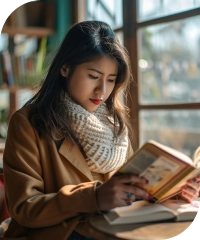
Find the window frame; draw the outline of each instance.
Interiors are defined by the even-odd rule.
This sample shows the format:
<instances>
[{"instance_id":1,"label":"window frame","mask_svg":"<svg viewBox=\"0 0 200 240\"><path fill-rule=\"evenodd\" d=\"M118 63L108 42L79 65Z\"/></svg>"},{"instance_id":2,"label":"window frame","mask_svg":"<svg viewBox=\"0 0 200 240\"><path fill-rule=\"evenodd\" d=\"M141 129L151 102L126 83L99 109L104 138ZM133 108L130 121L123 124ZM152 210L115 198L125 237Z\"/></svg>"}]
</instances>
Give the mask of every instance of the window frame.
<instances>
[{"instance_id":1,"label":"window frame","mask_svg":"<svg viewBox=\"0 0 200 240\"><path fill-rule=\"evenodd\" d=\"M197 8L183 12L178 13L161 17L154 19L141 22L137 22L137 0L127 0L123 2L123 20L124 44L128 51L130 55L132 71L133 73L134 83L131 84L129 97L128 101L128 105L130 109L130 116L132 120L131 123L134 130L135 137L132 141L133 148L136 149L139 147L140 138L139 133L140 126L139 117L139 112L142 110L193 110L200 109L200 103L190 103L158 104L139 104L139 93L138 84L139 80L138 69L138 56L137 47L138 49L137 33L138 29L149 26L162 23L167 23L172 21L179 20L194 16L200 15L200 8Z\"/></svg>"}]
</instances>

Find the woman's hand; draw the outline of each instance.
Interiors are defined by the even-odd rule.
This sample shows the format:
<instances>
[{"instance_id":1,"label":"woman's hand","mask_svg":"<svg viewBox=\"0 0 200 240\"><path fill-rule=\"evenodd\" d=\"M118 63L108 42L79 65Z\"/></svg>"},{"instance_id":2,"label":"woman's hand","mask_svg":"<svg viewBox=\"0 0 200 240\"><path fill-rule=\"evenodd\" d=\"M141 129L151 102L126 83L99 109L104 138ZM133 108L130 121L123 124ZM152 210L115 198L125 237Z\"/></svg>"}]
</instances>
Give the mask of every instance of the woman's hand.
<instances>
[{"instance_id":1,"label":"woman's hand","mask_svg":"<svg viewBox=\"0 0 200 240\"><path fill-rule=\"evenodd\" d=\"M197 176L193 179L187 181L187 185L186 185L183 187L182 188L181 197L185 200L189 202L191 202L195 200L199 195L200 187L200 175Z\"/></svg>"},{"instance_id":2,"label":"woman's hand","mask_svg":"<svg viewBox=\"0 0 200 240\"><path fill-rule=\"evenodd\" d=\"M131 185L137 183L144 184L148 184L148 180L145 179L132 174L123 174L121 175L115 175L103 184L98 187L96 191L96 194L99 207L101 211L107 211L113 208L118 207L129 205L131 204L131 202L136 200L136 198L149 199L149 194L144 190L136 186Z\"/></svg>"}]
</instances>

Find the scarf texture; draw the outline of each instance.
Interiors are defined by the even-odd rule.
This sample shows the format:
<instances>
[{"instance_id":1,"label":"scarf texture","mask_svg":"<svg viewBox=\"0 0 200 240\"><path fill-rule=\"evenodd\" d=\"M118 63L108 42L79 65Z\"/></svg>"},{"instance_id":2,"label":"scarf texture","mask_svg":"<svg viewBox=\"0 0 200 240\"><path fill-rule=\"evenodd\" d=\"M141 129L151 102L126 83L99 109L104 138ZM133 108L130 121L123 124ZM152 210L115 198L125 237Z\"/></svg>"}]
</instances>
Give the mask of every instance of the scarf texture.
<instances>
[{"instance_id":1,"label":"scarf texture","mask_svg":"<svg viewBox=\"0 0 200 240\"><path fill-rule=\"evenodd\" d=\"M112 117L108 117L109 115L106 104L100 105L97 110L91 113L86 110L82 107L74 102L67 94L65 100L66 110L66 114L71 123L71 127L78 142L80 146L86 155L85 159L89 168L92 172L105 173L115 170L122 166L125 163L126 159L128 144L128 137L127 128L120 136L114 137L114 125L110 122L114 121Z\"/></svg>"}]
</instances>

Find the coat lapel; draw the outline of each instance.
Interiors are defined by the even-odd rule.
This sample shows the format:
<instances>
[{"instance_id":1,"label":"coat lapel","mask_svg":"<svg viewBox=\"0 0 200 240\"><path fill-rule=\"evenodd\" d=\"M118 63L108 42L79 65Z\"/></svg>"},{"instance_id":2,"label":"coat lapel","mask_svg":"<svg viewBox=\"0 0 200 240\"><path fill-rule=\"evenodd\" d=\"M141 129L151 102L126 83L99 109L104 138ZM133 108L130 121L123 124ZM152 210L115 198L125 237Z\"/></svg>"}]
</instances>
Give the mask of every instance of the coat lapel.
<instances>
[{"instance_id":1,"label":"coat lapel","mask_svg":"<svg viewBox=\"0 0 200 240\"><path fill-rule=\"evenodd\" d=\"M60 147L58 152L63 156L74 166L82 173L91 181L93 181L93 179L92 175L84 158L80 150L77 145L75 145L70 139L66 139L65 137L65 139Z\"/></svg>"}]
</instances>

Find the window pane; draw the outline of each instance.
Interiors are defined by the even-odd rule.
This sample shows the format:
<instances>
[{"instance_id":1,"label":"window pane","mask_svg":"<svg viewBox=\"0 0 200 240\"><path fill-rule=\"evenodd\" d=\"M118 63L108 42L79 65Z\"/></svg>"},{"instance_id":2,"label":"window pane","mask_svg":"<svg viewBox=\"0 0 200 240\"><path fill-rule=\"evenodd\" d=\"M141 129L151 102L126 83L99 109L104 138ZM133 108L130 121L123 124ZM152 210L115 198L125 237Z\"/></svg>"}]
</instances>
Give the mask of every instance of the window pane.
<instances>
[{"instance_id":1,"label":"window pane","mask_svg":"<svg viewBox=\"0 0 200 240\"><path fill-rule=\"evenodd\" d=\"M140 112L140 137L141 137L140 141L140 145L147 141L151 139L154 140L181 151L191 157L193 156L194 152L199 145L200 141L200 112L196 110L169 110L171 111L163 110L154 110L150 111L144 110Z\"/></svg>"},{"instance_id":2,"label":"window pane","mask_svg":"<svg viewBox=\"0 0 200 240\"><path fill-rule=\"evenodd\" d=\"M170 23L154 25L152 26L143 28L138 31L138 38L139 42L138 53L139 59L138 63L139 71L139 102L143 104L181 103L200 102L200 26L200 17L196 16L179 21L170 22Z\"/></svg>"},{"instance_id":3,"label":"window pane","mask_svg":"<svg viewBox=\"0 0 200 240\"><path fill-rule=\"evenodd\" d=\"M86 18L88 20L99 20L107 22L112 28L119 28L123 26L122 7L122 0L108 0L110 1L104 0L86 0L87 15Z\"/></svg>"},{"instance_id":4,"label":"window pane","mask_svg":"<svg viewBox=\"0 0 200 240\"><path fill-rule=\"evenodd\" d=\"M139 22L148 20L153 19L164 16L180 12L189 10L195 8L200 7L200 0L152 0L137 0L138 11L138 15L137 17Z\"/></svg>"},{"instance_id":5,"label":"window pane","mask_svg":"<svg viewBox=\"0 0 200 240\"><path fill-rule=\"evenodd\" d=\"M124 45L124 35L122 31L119 31L115 32L116 35L117 36L121 44Z\"/></svg>"}]
</instances>

